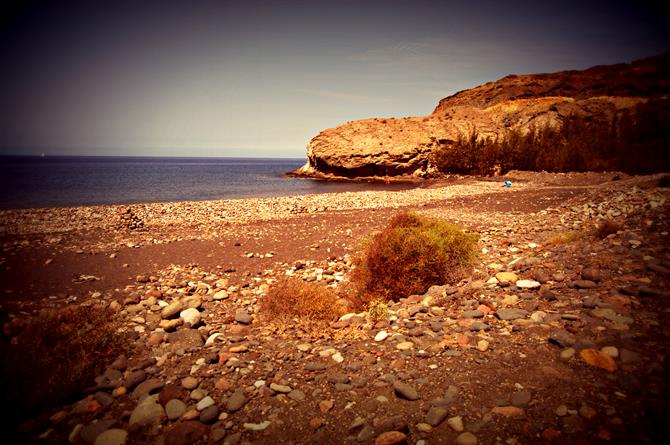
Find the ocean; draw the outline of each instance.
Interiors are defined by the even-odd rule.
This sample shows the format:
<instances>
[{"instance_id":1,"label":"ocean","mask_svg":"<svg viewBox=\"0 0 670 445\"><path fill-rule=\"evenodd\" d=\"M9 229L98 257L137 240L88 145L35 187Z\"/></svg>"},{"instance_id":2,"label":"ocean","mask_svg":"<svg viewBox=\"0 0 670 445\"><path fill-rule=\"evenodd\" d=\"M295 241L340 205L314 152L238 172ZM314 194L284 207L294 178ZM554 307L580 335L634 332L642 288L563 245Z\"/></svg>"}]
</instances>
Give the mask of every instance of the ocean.
<instances>
[{"instance_id":1,"label":"ocean","mask_svg":"<svg viewBox=\"0 0 670 445\"><path fill-rule=\"evenodd\" d=\"M409 188L408 184L393 184L350 182L337 182L287 177L283 174L303 166L305 159L214 158L138 157L113 157L1 156L0 161L0 209L78 206L104 204L121 204L268 197L380 189L389 190Z\"/></svg>"}]
</instances>

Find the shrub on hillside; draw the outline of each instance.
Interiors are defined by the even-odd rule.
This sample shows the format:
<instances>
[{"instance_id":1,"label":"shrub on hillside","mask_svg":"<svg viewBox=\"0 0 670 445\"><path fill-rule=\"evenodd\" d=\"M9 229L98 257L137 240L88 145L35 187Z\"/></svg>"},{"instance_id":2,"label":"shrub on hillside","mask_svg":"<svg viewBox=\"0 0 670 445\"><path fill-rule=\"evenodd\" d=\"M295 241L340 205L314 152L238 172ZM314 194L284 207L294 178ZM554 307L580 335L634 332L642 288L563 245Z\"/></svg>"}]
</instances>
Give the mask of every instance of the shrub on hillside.
<instances>
[{"instance_id":1,"label":"shrub on hillside","mask_svg":"<svg viewBox=\"0 0 670 445\"><path fill-rule=\"evenodd\" d=\"M5 404L12 407L16 422L22 420L19 416L28 417L81 396L83 389L94 384L94 378L120 355L129 352L130 346L128 338L118 331L119 326L108 311L76 306L57 310L43 311L29 322L24 330L9 341L5 337L1 346L3 376L0 380Z\"/></svg>"},{"instance_id":2,"label":"shrub on hillside","mask_svg":"<svg viewBox=\"0 0 670 445\"><path fill-rule=\"evenodd\" d=\"M512 170L548 171L552 172L617 170L632 173L647 173L670 170L670 152L666 149L670 139L670 99L656 99L640 104L629 110L621 110L610 116L603 116L584 114L572 114L563 118L562 125L558 128L550 126L529 128L524 132L513 128L497 139L481 137L475 128L467 135L459 135L456 141L440 140L431 157L431 162L438 170L448 173L477 174L489 174L499 165L503 173Z\"/></svg>"},{"instance_id":3,"label":"shrub on hillside","mask_svg":"<svg viewBox=\"0 0 670 445\"><path fill-rule=\"evenodd\" d=\"M431 286L437 284L452 283L460 277L464 267L472 263L476 256L477 235L464 233L462 230L440 219L424 217L414 213L404 213L395 217L385 229L370 239L356 261L356 268L353 273L352 280L358 293L363 296L362 300L368 302L378 299L386 300L390 299L394 300L414 294L422 294Z\"/></svg>"},{"instance_id":4,"label":"shrub on hillside","mask_svg":"<svg viewBox=\"0 0 670 445\"><path fill-rule=\"evenodd\" d=\"M299 278L293 277L283 277L270 287L267 295L260 301L260 310L267 317L273 319L290 319L296 317L313 321L332 321L344 314L345 309L338 301L337 295L332 289L315 283L306 282Z\"/></svg>"}]
</instances>

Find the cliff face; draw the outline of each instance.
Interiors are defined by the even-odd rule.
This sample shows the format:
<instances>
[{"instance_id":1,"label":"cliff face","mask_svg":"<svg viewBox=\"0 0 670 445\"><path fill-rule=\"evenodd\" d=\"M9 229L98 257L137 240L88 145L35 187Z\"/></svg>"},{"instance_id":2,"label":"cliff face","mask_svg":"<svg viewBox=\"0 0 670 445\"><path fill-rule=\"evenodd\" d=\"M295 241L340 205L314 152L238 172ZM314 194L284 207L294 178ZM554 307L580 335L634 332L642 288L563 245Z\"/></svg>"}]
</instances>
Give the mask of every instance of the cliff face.
<instances>
[{"instance_id":1,"label":"cliff face","mask_svg":"<svg viewBox=\"0 0 670 445\"><path fill-rule=\"evenodd\" d=\"M642 102L670 94L670 53L664 55L627 64L594 67L583 71L567 71L547 74L511 75L490 83L457 93L441 100L431 115L422 117L371 119L350 122L321 132L308 143L307 150L308 163L293 174L312 177L372 177L404 175L418 177L429 175L435 170L430 161L430 153L437 147L452 144L460 135L467 134L476 129L481 138L502 136L510 130L526 131L532 127L560 126L564 118L574 113L598 116L610 116L619 110L631 108Z\"/></svg>"}]
</instances>

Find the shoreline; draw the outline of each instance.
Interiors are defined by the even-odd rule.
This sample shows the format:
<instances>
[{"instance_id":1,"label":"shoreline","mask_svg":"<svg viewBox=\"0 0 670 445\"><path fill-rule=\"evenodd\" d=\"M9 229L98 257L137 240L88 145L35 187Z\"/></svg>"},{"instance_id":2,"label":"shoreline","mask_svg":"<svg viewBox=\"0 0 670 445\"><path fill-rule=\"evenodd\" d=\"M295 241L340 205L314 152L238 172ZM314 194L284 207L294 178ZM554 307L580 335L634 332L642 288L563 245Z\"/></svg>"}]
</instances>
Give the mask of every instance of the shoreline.
<instances>
[{"instance_id":1,"label":"shoreline","mask_svg":"<svg viewBox=\"0 0 670 445\"><path fill-rule=\"evenodd\" d=\"M533 442L548 427L574 434L555 421L557 406L577 411L585 403L599 413L588 430L574 433L594 439L599 427L612 428L613 438L630 437L647 428L634 414L651 394L622 387L617 379L603 379L604 371L581 359L580 348L617 348L619 372L640 379L642 389L650 377L660 379L668 343L668 312L664 310L670 284L668 249L670 189L659 187L662 175L618 178L613 174L522 174L514 176L512 188L501 188L499 183L468 178L441 187L392 192L355 192L262 199L0 212L2 251L0 262L0 321L25 321L32 314L64 307L107 308L116 313L137 346L122 376L134 375L140 363L149 363L138 381L104 407L93 402L126 381L95 387L95 395L85 395L47 413L52 419L21 430L32 439L52 428L43 443L63 443L72 432L112 420L137 443L151 443L186 425L197 425L209 434L228 435L264 445L284 441L329 443L325 438L352 435L347 428L359 416L372 427L401 418L412 439L429 438L425 424L430 401L451 397L450 409L482 443L493 443L500 434ZM429 292L388 304L389 320L375 320L363 311L318 329L297 320L283 325L265 317L259 304L278 278L288 275L336 288L351 275L353 258L364 240L405 209L444 219L479 234L481 255L468 278L443 287L439 298ZM149 385L159 392L182 384L191 377L204 396L211 396L221 417L204 420L194 398L180 396L192 420L157 418L161 427L139 432L128 422L128 413L140 409L137 394ZM164 307L196 300L199 317L196 325L162 315ZM626 431L615 427L601 405L593 405L593 393L626 393L608 402L625 422ZM527 290L497 281L499 271L542 282L541 287ZM602 239L591 234L598 221L615 220L621 229ZM418 391L418 401L403 400L389 374ZM432 438L457 436L446 423L435 422ZM234 393L245 393L244 407L230 411L228 402ZM508 415L524 415L524 431L518 431L514 422L499 424ZM554 235L582 234L561 245L551 240ZM295 398L271 390L270 384L289 386ZM497 400L515 401L521 396L534 402L501 407ZM311 424L315 411L326 420L317 429ZM249 430L245 425L267 425L266 432ZM23 221L12 235L4 225ZM565 397L564 386L569 383L575 396ZM490 419L475 430L470 427L484 417ZM481 385L480 381L498 381L500 385ZM555 343L573 337L574 344ZM94 411L82 413L84 403Z\"/></svg>"}]
</instances>

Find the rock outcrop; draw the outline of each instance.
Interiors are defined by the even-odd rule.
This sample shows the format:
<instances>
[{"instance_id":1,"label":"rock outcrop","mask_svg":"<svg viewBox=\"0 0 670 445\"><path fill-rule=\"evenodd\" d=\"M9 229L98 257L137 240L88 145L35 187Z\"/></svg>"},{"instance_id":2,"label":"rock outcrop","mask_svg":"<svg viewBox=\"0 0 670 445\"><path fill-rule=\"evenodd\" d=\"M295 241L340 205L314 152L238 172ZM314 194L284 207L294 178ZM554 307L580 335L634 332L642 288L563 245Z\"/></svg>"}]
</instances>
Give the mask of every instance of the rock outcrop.
<instances>
[{"instance_id":1,"label":"rock outcrop","mask_svg":"<svg viewBox=\"0 0 670 445\"><path fill-rule=\"evenodd\" d=\"M670 93L670 53L628 64L595 67L582 71L567 71L547 74L509 75L499 80L457 93L441 100L431 115L423 117L369 119L349 122L338 127L324 130L311 140L307 147L307 164L292 173L298 176L331 178L402 177L429 177L435 170L430 159L431 152L438 147L453 144L459 137L476 130L480 137L499 137L511 130L527 131L532 127L561 126L564 118L572 114L586 114L596 116L610 116L623 109L630 109L653 98L664 97Z\"/></svg>"}]
</instances>

